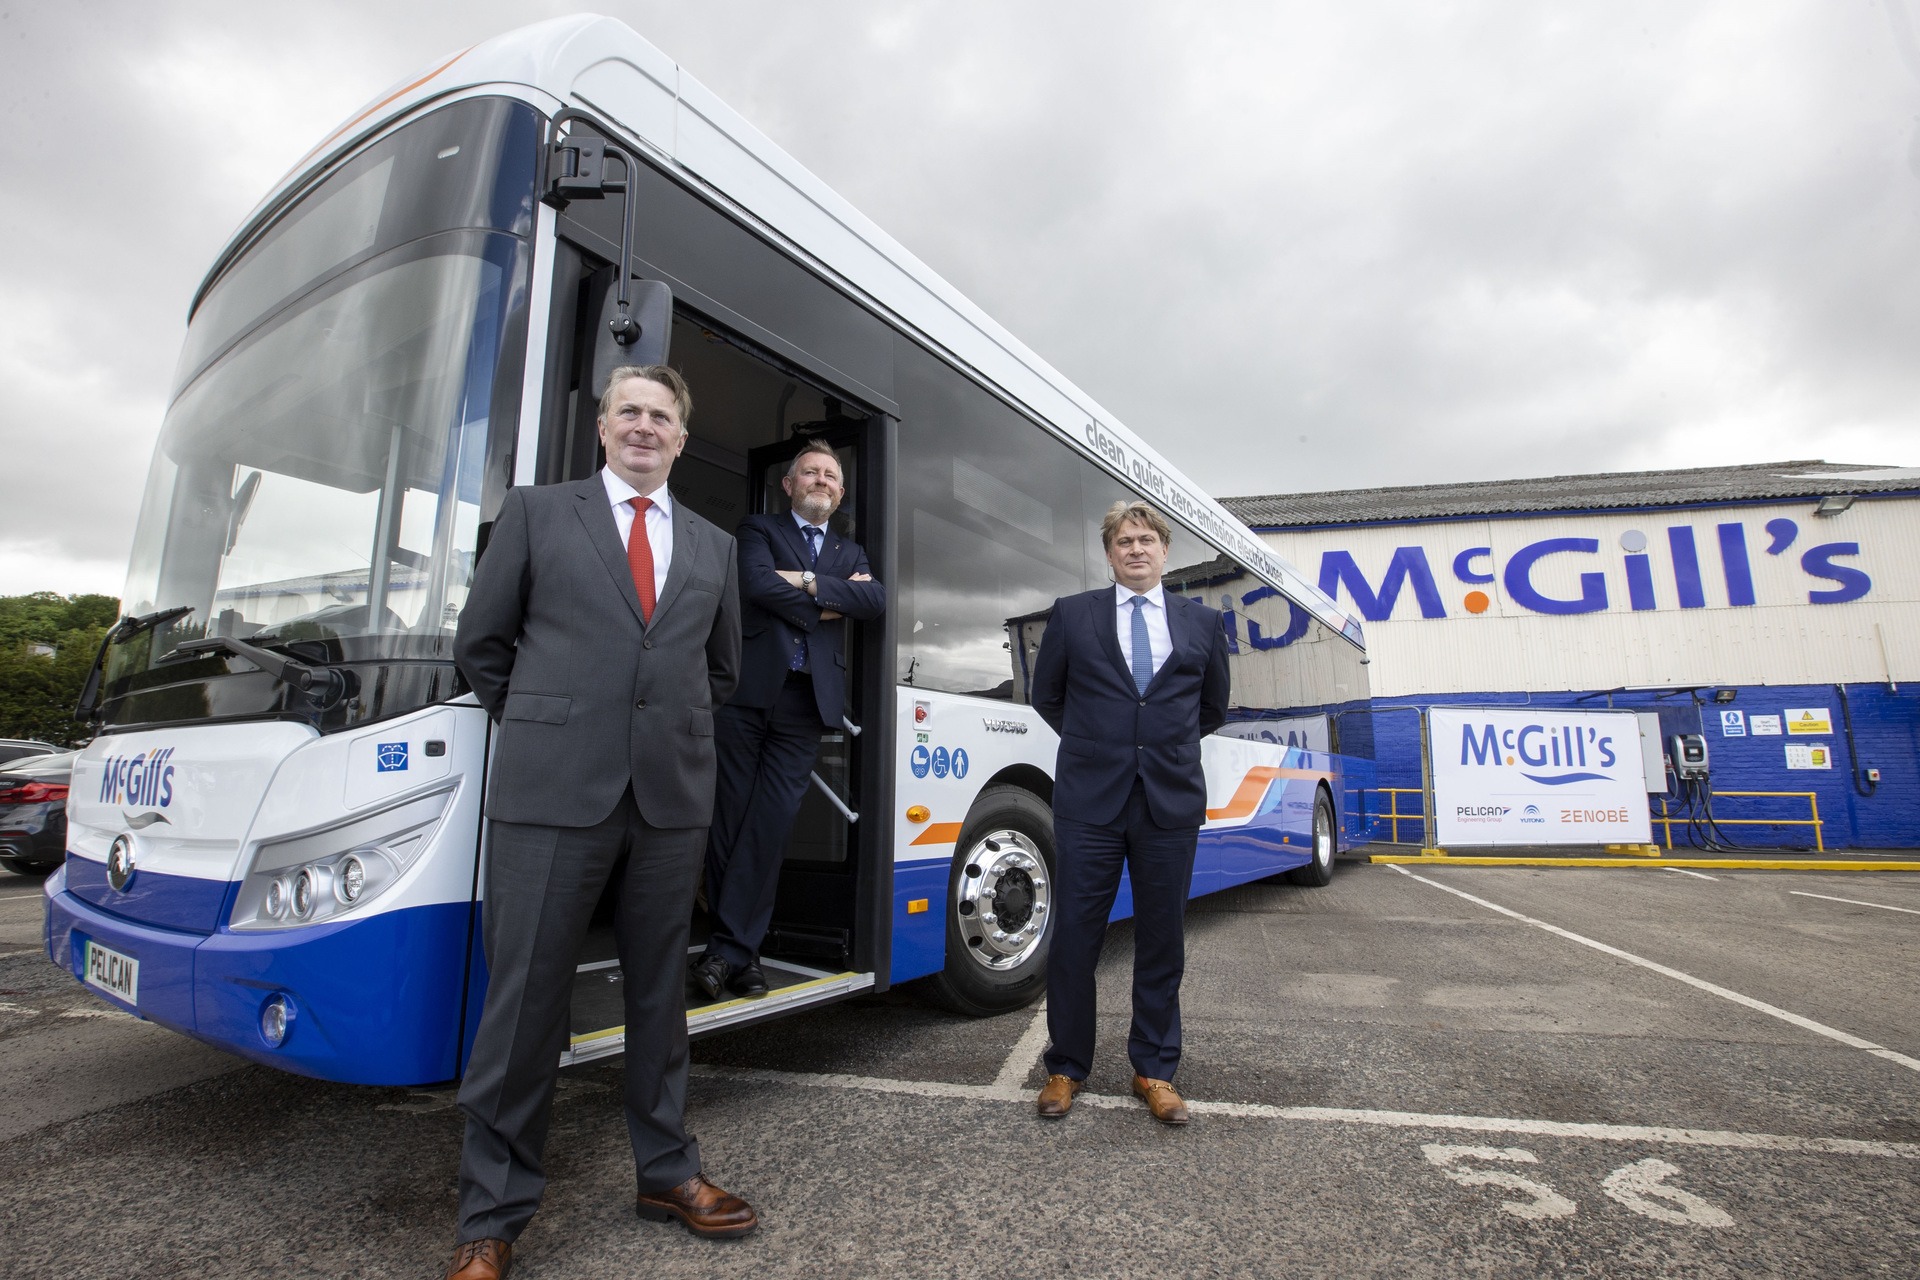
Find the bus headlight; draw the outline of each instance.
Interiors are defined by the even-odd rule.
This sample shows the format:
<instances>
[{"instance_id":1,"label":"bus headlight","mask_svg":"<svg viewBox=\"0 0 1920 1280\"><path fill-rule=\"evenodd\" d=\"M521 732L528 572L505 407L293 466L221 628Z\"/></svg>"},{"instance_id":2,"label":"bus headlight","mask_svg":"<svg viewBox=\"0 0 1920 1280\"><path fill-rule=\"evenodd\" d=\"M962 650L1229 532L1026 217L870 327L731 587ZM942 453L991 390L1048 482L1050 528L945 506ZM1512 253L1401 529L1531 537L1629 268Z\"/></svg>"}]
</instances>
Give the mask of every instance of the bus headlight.
<instances>
[{"instance_id":1,"label":"bus headlight","mask_svg":"<svg viewBox=\"0 0 1920 1280\"><path fill-rule=\"evenodd\" d=\"M300 870L294 877L291 897L293 912L296 918L306 920L312 916L317 892L318 869L312 865Z\"/></svg>"},{"instance_id":2,"label":"bus headlight","mask_svg":"<svg viewBox=\"0 0 1920 1280\"><path fill-rule=\"evenodd\" d=\"M290 929L315 924L357 910L396 883L429 845L456 792L456 785L295 837L262 843L256 848L236 900L229 925L234 930Z\"/></svg>"},{"instance_id":3,"label":"bus headlight","mask_svg":"<svg viewBox=\"0 0 1920 1280\"><path fill-rule=\"evenodd\" d=\"M367 877L366 864L358 853L349 855L341 862L335 882L336 893L343 904L350 905L358 901L365 889Z\"/></svg>"}]
</instances>

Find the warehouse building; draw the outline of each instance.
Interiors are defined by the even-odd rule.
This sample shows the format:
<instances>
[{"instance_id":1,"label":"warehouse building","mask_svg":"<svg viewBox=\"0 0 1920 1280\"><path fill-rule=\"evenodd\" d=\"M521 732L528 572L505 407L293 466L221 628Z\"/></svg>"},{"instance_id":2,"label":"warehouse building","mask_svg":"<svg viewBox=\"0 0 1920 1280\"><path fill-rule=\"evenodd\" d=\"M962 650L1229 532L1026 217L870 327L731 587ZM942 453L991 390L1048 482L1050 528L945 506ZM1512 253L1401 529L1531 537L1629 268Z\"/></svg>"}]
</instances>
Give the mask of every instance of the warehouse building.
<instances>
[{"instance_id":1,"label":"warehouse building","mask_svg":"<svg viewBox=\"0 0 1920 1280\"><path fill-rule=\"evenodd\" d=\"M1682 845L1707 839L1765 848L1904 848L1920 843L1920 469L1811 461L1222 499L1225 505L1344 608L1366 620L1379 793L1368 799L1372 812L1419 810L1421 707L1506 706L1658 712L1661 734L1704 734L1718 834L1684 823L1662 827L1663 797L1651 797L1655 841ZM1419 823L1400 823L1399 840L1420 841Z\"/></svg>"}]
</instances>

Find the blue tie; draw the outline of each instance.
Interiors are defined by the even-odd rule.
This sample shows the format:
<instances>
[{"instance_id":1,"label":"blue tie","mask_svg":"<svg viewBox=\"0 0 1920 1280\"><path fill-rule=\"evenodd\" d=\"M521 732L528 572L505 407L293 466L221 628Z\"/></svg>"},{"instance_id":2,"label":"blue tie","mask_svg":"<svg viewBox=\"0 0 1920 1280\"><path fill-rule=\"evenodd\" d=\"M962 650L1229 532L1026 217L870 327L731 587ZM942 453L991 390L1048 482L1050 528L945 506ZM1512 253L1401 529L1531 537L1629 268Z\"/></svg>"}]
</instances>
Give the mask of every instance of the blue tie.
<instances>
[{"instance_id":1,"label":"blue tie","mask_svg":"<svg viewBox=\"0 0 1920 1280\"><path fill-rule=\"evenodd\" d=\"M798 672L808 670L808 653L805 635L796 635L794 648L789 660L789 670ZM802 523L801 529L806 539L810 565L817 565L818 540L822 532L812 525Z\"/></svg>"},{"instance_id":2,"label":"blue tie","mask_svg":"<svg viewBox=\"0 0 1920 1280\"><path fill-rule=\"evenodd\" d=\"M1133 608L1131 627L1131 667L1137 692L1144 695L1153 675L1152 657L1147 626L1144 615L1145 597L1136 595L1129 602Z\"/></svg>"}]
</instances>

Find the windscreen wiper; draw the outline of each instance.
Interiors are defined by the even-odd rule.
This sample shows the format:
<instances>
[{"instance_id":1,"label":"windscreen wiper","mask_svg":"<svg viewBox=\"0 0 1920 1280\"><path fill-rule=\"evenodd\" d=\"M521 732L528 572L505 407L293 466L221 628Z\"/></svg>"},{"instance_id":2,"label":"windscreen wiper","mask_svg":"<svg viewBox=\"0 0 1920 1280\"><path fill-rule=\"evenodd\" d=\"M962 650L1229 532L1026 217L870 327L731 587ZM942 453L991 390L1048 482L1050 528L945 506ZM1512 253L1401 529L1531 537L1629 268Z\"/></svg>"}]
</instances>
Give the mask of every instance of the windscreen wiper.
<instances>
[{"instance_id":1,"label":"windscreen wiper","mask_svg":"<svg viewBox=\"0 0 1920 1280\"><path fill-rule=\"evenodd\" d=\"M74 719L91 724L97 721L98 699L106 655L113 645L127 641L149 630L194 612L194 606L184 605L156 611L145 615L123 617L104 636L75 707Z\"/></svg>"},{"instance_id":2,"label":"windscreen wiper","mask_svg":"<svg viewBox=\"0 0 1920 1280\"><path fill-rule=\"evenodd\" d=\"M216 652L222 652L240 657L260 668L279 682L294 688L311 699L323 710L334 705L349 694L349 680L347 674L328 666L315 666L228 636L211 636L179 643L163 660L169 662Z\"/></svg>"}]
</instances>

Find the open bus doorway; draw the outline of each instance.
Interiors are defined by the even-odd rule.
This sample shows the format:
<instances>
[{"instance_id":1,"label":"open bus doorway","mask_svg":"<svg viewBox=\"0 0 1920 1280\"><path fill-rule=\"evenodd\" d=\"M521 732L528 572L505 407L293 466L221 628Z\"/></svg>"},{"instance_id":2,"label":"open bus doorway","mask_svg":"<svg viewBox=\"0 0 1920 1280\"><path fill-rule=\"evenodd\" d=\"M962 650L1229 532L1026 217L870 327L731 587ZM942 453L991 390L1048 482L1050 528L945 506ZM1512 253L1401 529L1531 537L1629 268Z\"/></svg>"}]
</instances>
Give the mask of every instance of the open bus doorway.
<instances>
[{"instance_id":1,"label":"open bus doorway","mask_svg":"<svg viewBox=\"0 0 1920 1280\"><path fill-rule=\"evenodd\" d=\"M668 482L675 499L731 535L748 513L785 513L789 505L780 481L804 438L826 439L840 459L848 494L830 524L843 535L859 537L868 503L862 458L867 411L693 314L676 308L666 360L687 380L693 400L688 440ZM848 815L859 813L863 763L856 727L861 723L863 681L857 678L868 647L860 625L848 628L849 701L843 726L823 728L810 784L789 838L771 927L761 953L770 990L766 997L709 1003L689 997L690 1030L696 1034L759 1019L795 1005L832 999L872 984L872 974L853 972L859 911L860 847ZM568 1063L584 1061L621 1051L622 977L613 939L613 895L603 894L577 962ZM554 479L586 479L604 463L596 432L597 404L577 381L569 406L568 474ZM703 948L709 931L703 900L695 906L690 943Z\"/></svg>"}]
</instances>

